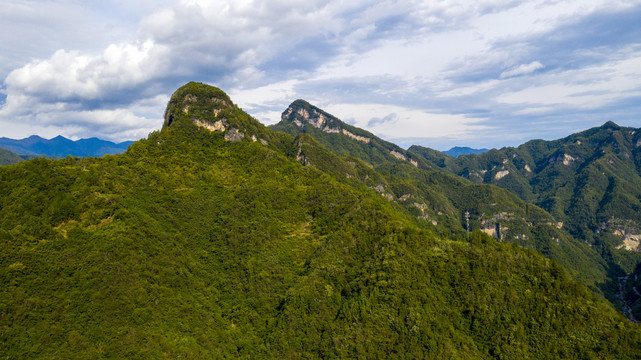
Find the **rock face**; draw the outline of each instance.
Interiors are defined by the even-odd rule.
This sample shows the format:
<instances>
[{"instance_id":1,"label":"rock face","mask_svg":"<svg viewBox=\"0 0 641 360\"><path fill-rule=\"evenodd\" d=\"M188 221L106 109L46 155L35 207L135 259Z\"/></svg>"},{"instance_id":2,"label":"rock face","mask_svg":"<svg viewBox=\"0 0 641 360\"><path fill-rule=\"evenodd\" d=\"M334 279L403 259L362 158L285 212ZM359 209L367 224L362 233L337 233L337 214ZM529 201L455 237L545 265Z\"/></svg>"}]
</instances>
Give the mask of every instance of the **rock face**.
<instances>
[{"instance_id":1,"label":"rock face","mask_svg":"<svg viewBox=\"0 0 641 360\"><path fill-rule=\"evenodd\" d=\"M502 171L498 171L494 176L495 180L498 180L510 174L509 170L500 170Z\"/></svg>"},{"instance_id":2,"label":"rock face","mask_svg":"<svg viewBox=\"0 0 641 360\"><path fill-rule=\"evenodd\" d=\"M237 142L243 139L245 134L241 132L237 129L233 128L224 135L225 140L233 142Z\"/></svg>"}]
</instances>

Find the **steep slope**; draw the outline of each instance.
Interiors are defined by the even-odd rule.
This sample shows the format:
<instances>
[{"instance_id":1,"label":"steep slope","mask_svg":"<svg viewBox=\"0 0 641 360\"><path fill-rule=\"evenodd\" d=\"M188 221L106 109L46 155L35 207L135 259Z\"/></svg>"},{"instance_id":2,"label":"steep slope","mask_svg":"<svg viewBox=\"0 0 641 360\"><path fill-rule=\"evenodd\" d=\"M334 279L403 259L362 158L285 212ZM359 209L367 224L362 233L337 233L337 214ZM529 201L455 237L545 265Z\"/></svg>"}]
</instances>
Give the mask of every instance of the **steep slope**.
<instances>
[{"instance_id":1,"label":"steep slope","mask_svg":"<svg viewBox=\"0 0 641 360\"><path fill-rule=\"evenodd\" d=\"M641 264L639 264L631 274L620 278L620 282L621 290L620 295L621 299L624 304L624 310L628 312L628 317L633 319L638 322L641 317Z\"/></svg>"},{"instance_id":2,"label":"steep slope","mask_svg":"<svg viewBox=\"0 0 641 360\"><path fill-rule=\"evenodd\" d=\"M533 140L515 148L505 148L478 155L465 155L458 158L445 158L432 150L414 146L410 151L425 158L440 167L477 183L490 183L512 191L523 199L535 203L550 212L574 236L602 249L629 273L641 259L641 129L619 127L611 121L601 126L554 141Z\"/></svg>"},{"instance_id":3,"label":"steep slope","mask_svg":"<svg viewBox=\"0 0 641 360\"><path fill-rule=\"evenodd\" d=\"M334 116L300 99L293 102L282 114L280 122L269 127L275 131L284 132L294 136L301 133L305 133L311 136L322 145L341 156L354 156L374 165L389 161L402 161L411 163L417 166L417 162L409 156L405 150L394 144L387 142L364 130L345 123ZM426 162L424 166L430 166Z\"/></svg>"},{"instance_id":4,"label":"steep slope","mask_svg":"<svg viewBox=\"0 0 641 360\"><path fill-rule=\"evenodd\" d=\"M321 171L312 161L323 157L324 148L309 139L272 132L238 109L221 90L193 82L179 89L170 99L163 129L132 145L125 154L95 158L51 160L36 159L0 169L0 260L0 351L6 358L387 358L638 358L641 354L641 331L582 286L573 281L562 267L530 250L495 242L479 231L472 234L470 243L441 239L416 225L416 220L366 186L347 183L357 176L338 181L337 175L355 165L335 163L333 175ZM312 162L303 166L300 155L308 156Z\"/></svg>"},{"instance_id":5,"label":"steep slope","mask_svg":"<svg viewBox=\"0 0 641 360\"><path fill-rule=\"evenodd\" d=\"M367 186L379 192L384 197L402 206L408 214L415 216L421 225L432 228L440 235L452 238L465 238L467 223L464 213L469 212L469 229L479 229L503 242L515 242L523 246L532 248L564 265L578 279L598 293L605 291L608 298L616 305L617 277L609 273L608 262L586 244L575 239L562 229L551 215L536 206L525 203L516 196L500 188L475 184L450 174L422 160L420 154L411 154L363 130L346 124L339 119L302 100L295 100L282 115L282 121L271 128L277 130L284 130L291 134L307 134L335 153L359 159L372 166L376 181L371 173L367 175ZM326 171L332 168L336 160L327 161L313 160L312 164ZM443 157L443 161L454 161L454 158L434 150L427 150Z\"/></svg>"},{"instance_id":6,"label":"steep slope","mask_svg":"<svg viewBox=\"0 0 641 360\"><path fill-rule=\"evenodd\" d=\"M51 139L45 139L35 135L19 140L4 138L0 138L0 147L8 149L20 155L31 155L36 156L41 155L53 157L80 156L91 156L98 157L107 154L116 154L124 152L133 142L129 141L118 143L102 140L97 138L81 139L73 141L62 136L58 136Z\"/></svg>"}]
</instances>

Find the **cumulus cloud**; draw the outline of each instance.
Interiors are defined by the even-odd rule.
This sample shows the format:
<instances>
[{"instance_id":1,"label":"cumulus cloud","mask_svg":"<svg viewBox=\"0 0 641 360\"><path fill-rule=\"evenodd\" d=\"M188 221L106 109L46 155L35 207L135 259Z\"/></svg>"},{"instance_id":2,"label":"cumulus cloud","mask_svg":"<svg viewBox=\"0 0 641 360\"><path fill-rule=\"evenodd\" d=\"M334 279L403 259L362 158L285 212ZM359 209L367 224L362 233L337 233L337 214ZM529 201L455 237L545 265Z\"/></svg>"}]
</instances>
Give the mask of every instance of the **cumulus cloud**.
<instances>
[{"instance_id":1,"label":"cumulus cloud","mask_svg":"<svg viewBox=\"0 0 641 360\"><path fill-rule=\"evenodd\" d=\"M342 15L376 7L362 2L284 1L247 1L241 2L184 0L160 9L142 19L136 37L131 41L114 43L97 53L63 49L57 51L47 58L33 61L10 72L4 82L6 98L0 114L4 119L20 117L24 120L48 117L58 118L65 112L101 114L101 110L110 111L130 107L142 99L169 93L186 81L197 80L216 84L222 87L256 87L292 73L311 71L318 65L341 50L336 40L339 33L357 31L359 26L351 26ZM95 125L94 117L88 115L86 123ZM373 19L386 14L373 14Z\"/></svg>"},{"instance_id":2,"label":"cumulus cloud","mask_svg":"<svg viewBox=\"0 0 641 360\"><path fill-rule=\"evenodd\" d=\"M126 91L152 79L158 73L167 70L161 60L167 50L155 45L152 41L137 44L113 44L106 48L103 53L95 56L88 56L76 51L58 50L49 59L35 61L11 72L5 80L8 97L8 103L12 105L21 102L13 102L11 98L18 93L39 103L54 103L74 105L81 105L84 101L98 99L108 103L121 97L117 91ZM4 109L9 115L27 110L19 107L13 108Z\"/></svg>"}]
</instances>

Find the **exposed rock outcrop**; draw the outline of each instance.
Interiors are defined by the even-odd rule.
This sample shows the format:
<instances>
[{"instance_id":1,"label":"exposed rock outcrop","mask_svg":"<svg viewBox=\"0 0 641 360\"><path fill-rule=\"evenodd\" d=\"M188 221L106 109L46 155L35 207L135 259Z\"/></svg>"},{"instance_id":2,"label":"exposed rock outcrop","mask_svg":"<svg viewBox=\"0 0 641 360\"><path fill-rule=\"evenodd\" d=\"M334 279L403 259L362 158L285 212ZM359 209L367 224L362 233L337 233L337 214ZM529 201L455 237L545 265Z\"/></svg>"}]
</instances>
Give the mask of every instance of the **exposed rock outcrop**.
<instances>
[{"instance_id":1,"label":"exposed rock outcrop","mask_svg":"<svg viewBox=\"0 0 641 360\"><path fill-rule=\"evenodd\" d=\"M305 124L309 124L316 128L321 130L326 133L336 133L345 135L351 138L363 142L368 143L372 140L369 137L355 134L342 126L342 122L333 116L325 112L302 100L296 100L281 114L281 120L286 121L290 121L300 128L304 128Z\"/></svg>"}]
</instances>

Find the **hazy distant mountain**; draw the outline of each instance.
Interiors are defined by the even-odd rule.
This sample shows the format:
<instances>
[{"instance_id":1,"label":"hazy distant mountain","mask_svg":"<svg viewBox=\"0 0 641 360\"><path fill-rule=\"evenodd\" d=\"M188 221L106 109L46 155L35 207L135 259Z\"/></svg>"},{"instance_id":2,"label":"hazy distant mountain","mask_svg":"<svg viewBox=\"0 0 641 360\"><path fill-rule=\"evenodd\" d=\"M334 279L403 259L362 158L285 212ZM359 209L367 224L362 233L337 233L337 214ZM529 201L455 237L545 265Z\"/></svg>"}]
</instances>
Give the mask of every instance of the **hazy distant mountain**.
<instances>
[{"instance_id":1,"label":"hazy distant mountain","mask_svg":"<svg viewBox=\"0 0 641 360\"><path fill-rule=\"evenodd\" d=\"M50 139L45 139L37 135L33 135L27 138L19 140L11 139L4 137L0 138L0 148L4 148L13 152L19 155L42 155L58 157L65 157L69 155L82 157L86 156L99 157L108 154L116 154L124 152L134 141L128 141L117 143L96 138L81 139L74 141L61 136Z\"/></svg>"},{"instance_id":2,"label":"hazy distant mountain","mask_svg":"<svg viewBox=\"0 0 641 360\"><path fill-rule=\"evenodd\" d=\"M489 151L489 149L476 149L468 147L460 147L456 146L458 147L454 147L447 151L442 152L457 159L460 155L475 154L480 154Z\"/></svg>"}]
</instances>

